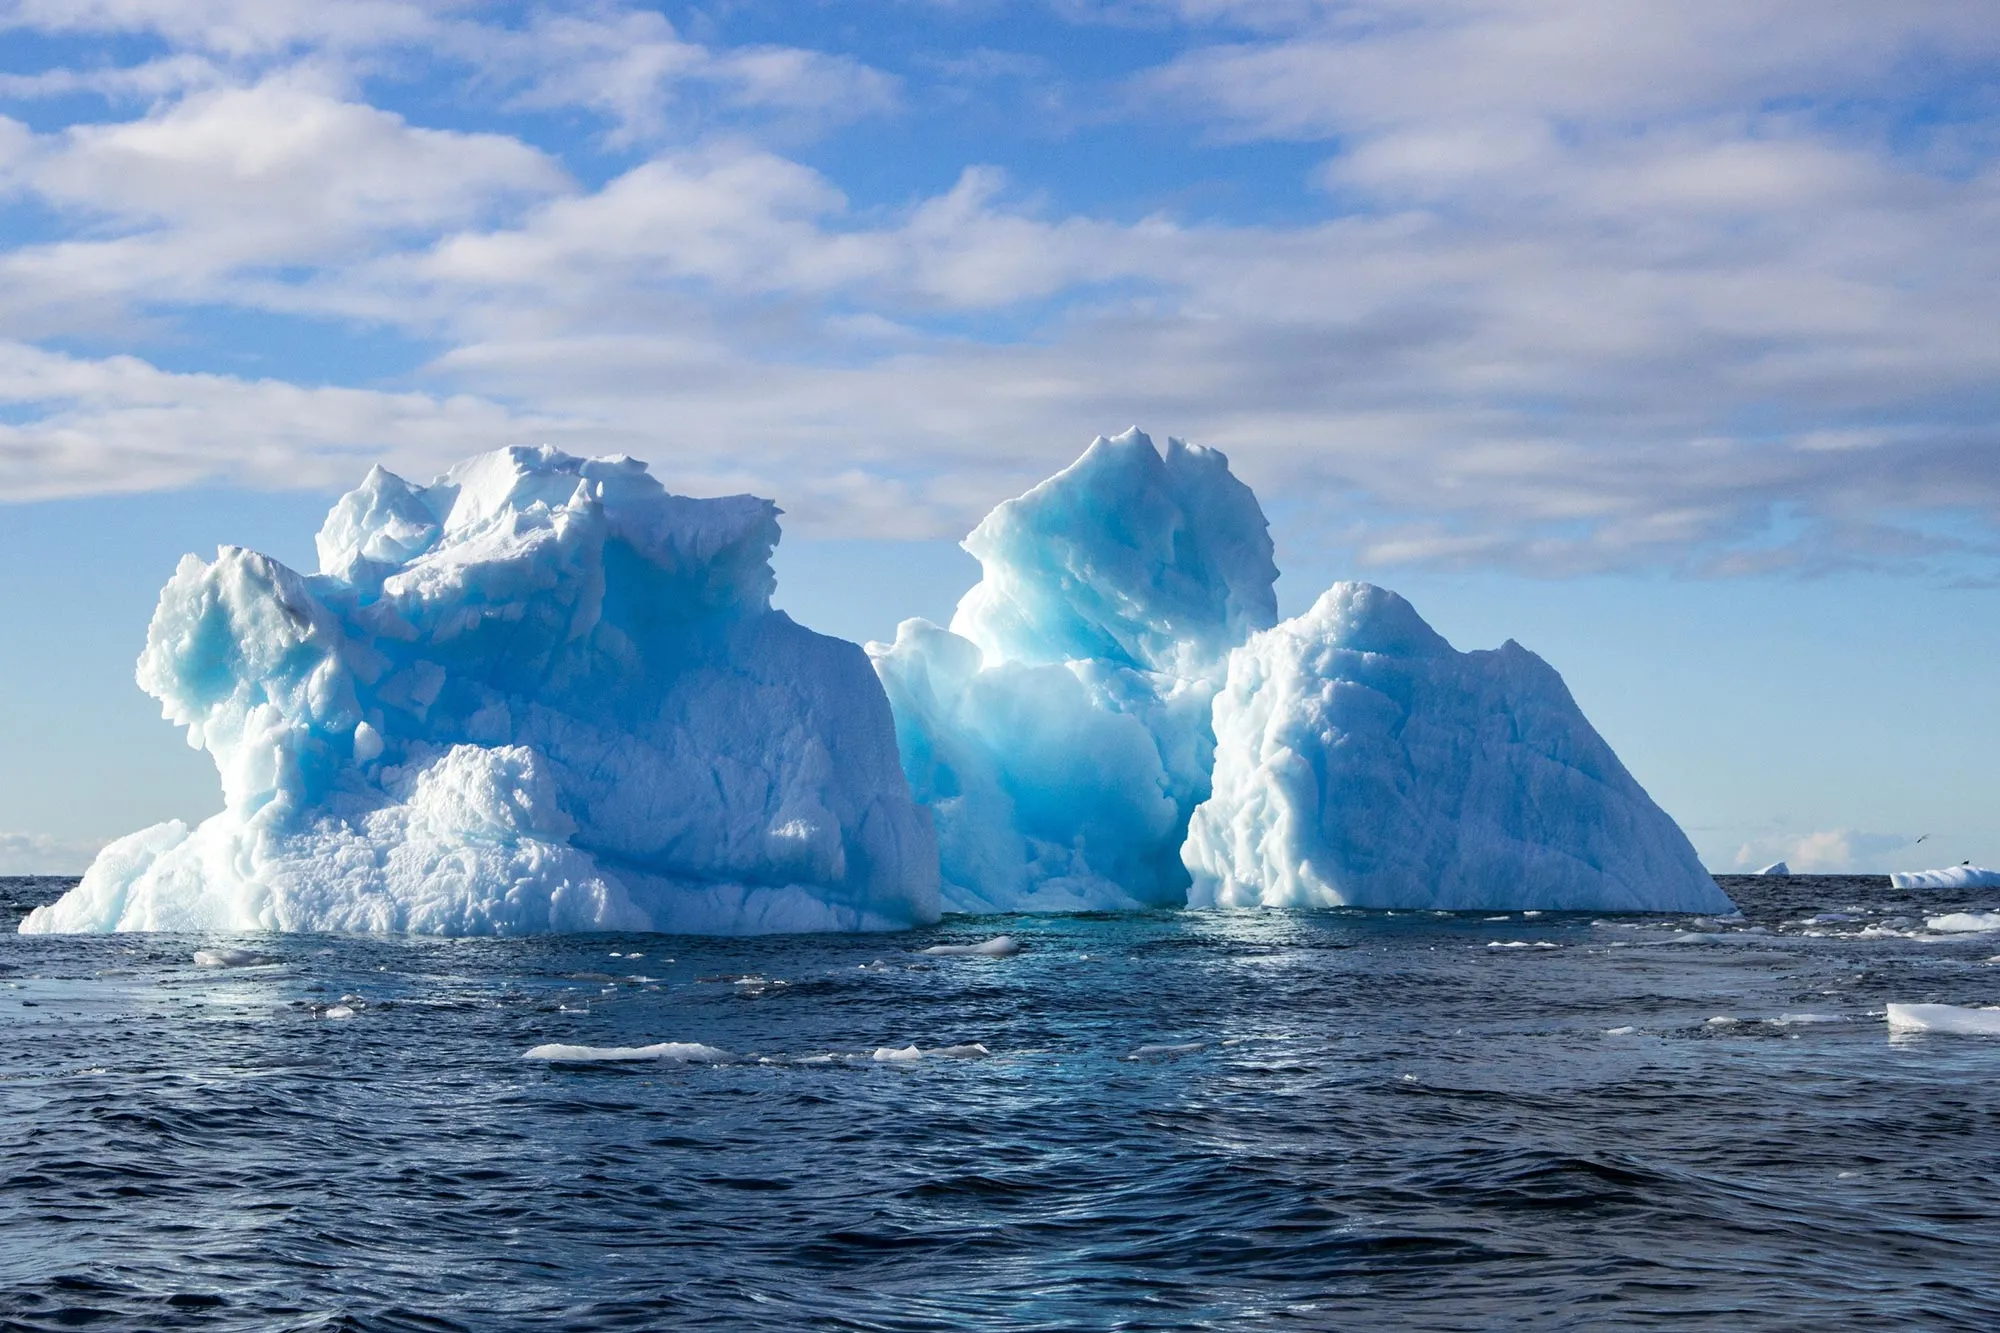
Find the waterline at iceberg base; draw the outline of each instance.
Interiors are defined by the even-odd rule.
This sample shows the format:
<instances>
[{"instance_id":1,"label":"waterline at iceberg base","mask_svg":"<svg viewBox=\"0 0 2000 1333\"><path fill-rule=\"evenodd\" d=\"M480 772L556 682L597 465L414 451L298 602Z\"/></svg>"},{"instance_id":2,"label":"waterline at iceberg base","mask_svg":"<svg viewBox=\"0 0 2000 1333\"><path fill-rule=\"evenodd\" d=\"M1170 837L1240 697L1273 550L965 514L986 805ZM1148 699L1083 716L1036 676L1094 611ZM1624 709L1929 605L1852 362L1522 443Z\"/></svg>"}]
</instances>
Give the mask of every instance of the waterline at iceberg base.
<instances>
[{"instance_id":1,"label":"waterline at iceberg base","mask_svg":"<svg viewBox=\"0 0 2000 1333\"><path fill-rule=\"evenodd\" d=\"M1518 646L1460 655L1391 592L1340 584L1304 617L1277 623L1273 550L1262 509L1219 452L1131 432L1095 441L1076 464L990 514L964 543L983 567L948 628L906 620L893 643L858 646L811 632L770 607L779 509L766 499L671 496L634 460L515 448L472 458L425 487L376 469L328 515L312 576L239 548L185 561L161 595L137 679L217 762L226 808L197 828L160 824L107 846L76 889L26 918L21 931L329 931L478 935L625 930L717 934L901 929L953 912L1037 912L1217 905L1728 911L1682 835L1588 725L1552 668Z\"/></svg>"}]
</instances>

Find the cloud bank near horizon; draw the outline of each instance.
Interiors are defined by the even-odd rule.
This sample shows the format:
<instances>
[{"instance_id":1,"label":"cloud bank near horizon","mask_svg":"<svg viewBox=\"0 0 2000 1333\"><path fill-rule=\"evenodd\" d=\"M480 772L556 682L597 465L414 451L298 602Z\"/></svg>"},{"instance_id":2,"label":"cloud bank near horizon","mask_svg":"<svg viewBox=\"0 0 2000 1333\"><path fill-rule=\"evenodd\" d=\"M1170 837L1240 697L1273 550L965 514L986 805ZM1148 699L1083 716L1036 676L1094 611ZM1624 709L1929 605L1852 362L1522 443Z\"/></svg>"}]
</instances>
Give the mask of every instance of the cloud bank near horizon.
<instances>
[{"instance_id":1,"label":"cloud bank near horizon","mask_svg":"<svg viewBox=\"0 0 2000 1333\"><path fill-rule=\"evenodd\" d=\"M1628 570L1723 575L1880 568L1983 581L2000 571L2000 311L1999 28L1964 4L1580 0L1051 2L1044 10L885 0L857 19L803 5L786 22L595 3L539 8L373 0L0 0L0 30L18 38L0 81L0 498L15 500L208 484L337 487L376 461L421 477L472 451L518 442L643 456L677 489L774 494L810 534L955 538L992 503L1064 463L1090 435L1134 423L1224 448L1286 521L1362 565L1493 566L1542 575Z\"/></svg>"}]
</instances>

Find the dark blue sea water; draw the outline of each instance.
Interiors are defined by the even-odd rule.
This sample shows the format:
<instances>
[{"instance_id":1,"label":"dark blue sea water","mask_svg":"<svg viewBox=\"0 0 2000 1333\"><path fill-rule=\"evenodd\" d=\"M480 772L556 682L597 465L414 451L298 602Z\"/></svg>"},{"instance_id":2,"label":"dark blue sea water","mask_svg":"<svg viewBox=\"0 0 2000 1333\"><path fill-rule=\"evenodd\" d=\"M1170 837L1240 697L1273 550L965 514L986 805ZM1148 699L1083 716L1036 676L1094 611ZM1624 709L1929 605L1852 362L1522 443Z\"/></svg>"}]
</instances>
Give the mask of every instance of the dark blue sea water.
<instances>
[{"instance_id":1,"label":"dark blue sea water","mask_svg":"<svg viewBox=\"0 0 2000 1333\"><path fill-rule=\"evenodd\" d=\"M280 936L221 941L274 956L262 967L197 968L198 937L0 937L0 1327L128 1329L1901 1329L2000 1329L2000 1039L1888 1035L1885 1000L2000 1004L2000 935L1924 941L1903 934L1929 912L2000 906L2000 896L1895 893L1880 879L1727 880L1747 920L1280 912L958 920L914 936L733 940L617 936L484 942ZM636 1045L703 1042L737 1057L717 1064L552 1065L520 1058L535 1044ZM1026 946L1015 958L927 958L913 949L1007 931ZM0 930L63 884L0 881ZM992 1055L878 1062L876 1049L972 1044Z\"/></svg>"}]
</instances>

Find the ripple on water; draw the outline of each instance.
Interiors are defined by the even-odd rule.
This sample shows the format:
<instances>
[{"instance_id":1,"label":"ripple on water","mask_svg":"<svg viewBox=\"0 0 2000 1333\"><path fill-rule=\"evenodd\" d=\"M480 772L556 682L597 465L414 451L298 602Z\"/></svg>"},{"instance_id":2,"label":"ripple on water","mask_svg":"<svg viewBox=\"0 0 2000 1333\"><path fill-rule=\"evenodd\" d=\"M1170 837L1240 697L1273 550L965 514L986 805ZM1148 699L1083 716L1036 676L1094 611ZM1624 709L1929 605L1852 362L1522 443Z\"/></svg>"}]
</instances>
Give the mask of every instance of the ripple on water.
<instances>
[{"instance_id":1,"label":"ripple on water","mask_svg":"<svg viewBox=\"0 0 2000 1333\"><path fill-rule=\"evenodd\" d=\"M1878 879L1729 881L1743 919L1405 913L1160 913L961 921L905 938L427 940L0 936L0 1327L28 1329L579 1329L1570 1328L2000 1327L2000 1299L1982 1278L2000 1235L1983 1157L2000 1123L2000 1040L1885 1020L2000 1004L1991 935L1926 928L1927 919L2000 910L2000 895L1897 892ZM18 915L63 886L0 881L0 913ZM197 967L196 951L279 960Z\"/></svg>"}]
</instances>

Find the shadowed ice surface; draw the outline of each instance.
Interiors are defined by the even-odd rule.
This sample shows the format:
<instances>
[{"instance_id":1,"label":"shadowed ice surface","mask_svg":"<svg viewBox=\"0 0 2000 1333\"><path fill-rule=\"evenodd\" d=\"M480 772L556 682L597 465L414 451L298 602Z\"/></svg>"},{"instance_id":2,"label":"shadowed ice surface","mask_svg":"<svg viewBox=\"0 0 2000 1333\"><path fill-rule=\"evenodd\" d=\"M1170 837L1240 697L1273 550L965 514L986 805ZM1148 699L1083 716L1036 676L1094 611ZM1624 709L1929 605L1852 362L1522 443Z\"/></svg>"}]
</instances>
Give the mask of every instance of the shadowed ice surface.
<instances>
[{"instance_id":1,"label":"shadowed ice surface","mask_svg":"<svg viewBox=\"0 0 2000 1333\"><path fill-rule=\"evenodd\" d=\"M963 920L902 936L733 939L603 936L458 941L311 936L0 937L0 1327L24 1329L985 1329L1996 1328L2000 1301L1990 1280L2000 1233L2000 1038L1888 1034L1885 1002L2000 1003L2000 933L1931 933L1926 916L2000 908L2000 892L1892 891L1881 878L1730 879L1747 919L1268 911ZM521 1057L533 1046L641 1048L692 1042L733 1056L584 1063ZM0 932L68 882L0 881ZM1008 934L1015 956L922 956L915 951Z\"/></svg>"}]
</instances>

